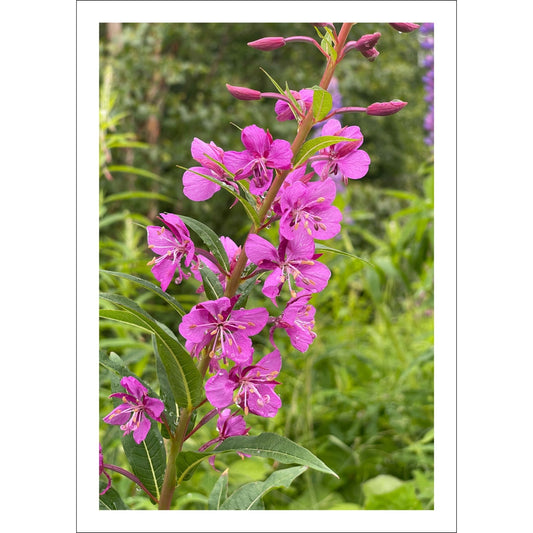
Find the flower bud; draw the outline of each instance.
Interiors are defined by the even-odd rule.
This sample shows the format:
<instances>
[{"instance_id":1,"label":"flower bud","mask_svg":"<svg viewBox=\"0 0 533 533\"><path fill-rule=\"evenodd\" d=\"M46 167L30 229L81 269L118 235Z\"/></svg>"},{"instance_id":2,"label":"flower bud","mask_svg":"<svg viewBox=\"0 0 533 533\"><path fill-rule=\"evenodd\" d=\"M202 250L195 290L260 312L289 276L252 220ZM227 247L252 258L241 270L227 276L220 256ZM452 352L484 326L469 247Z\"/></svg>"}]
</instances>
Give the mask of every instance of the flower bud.
<instances>
[{"instance_id":1,"label":"flower bud","mask_svg":"<svg viewBox=\"0 0 533 533\"><path fill-rule=\"evenodd\" d=\"M379 51L375 47L378 41L381 36L381 33L377 32L376 33L363 35L361 38L356 41L351 41L346 45L345 50L346 51L349 49L353 48L361 52L364 57L370 61L374 61L377 56L379 55Z\"/></svg>"},{"instance_id":2,"label":"flower bud","mask_svg":"<svg viewBox=\"0 0 533 533\"><path fill-rule=\"evenodd\" d=\"M366 111L367 115L376 116L386 116L394 114L401 110L401 109L407 105L407 103L399 100L393 100L389 102L378 102L374 103L367 107Z\"/></svg>"},{"instance_id":3,"label":"flower bud","mask_svg":"<svg viewBox=\"0 0 533 533\"><path fill-rule=\"evenodd\" d=\"M251 42L247 43L250 47L265 51L273 50L285 46L285 39L282 37L267 37Z\"/></svg>"},{"instance_id":4,"label":"flower bud","mask_svg":"<svg viewBox=\"0 0 533 533\"><path fill-rule=\"evenodd\" d=\"M249 88L243 87L232 86L226 83L227 90L236 98L240 100L257 100L261 99L261 95L260 91L254 90Z\"/></svg>"},{"instance_id":5,"label":"flower bud","mask_svg":"<svg viewBox=\"0 0 533 533\"><path fill-rule=\"evenodd\" d=\"M419 24L409 23L390 23L388 24L396 30L400 32L406 33L411 32L419 28Z\"/></svg>"},{"instance_id":6,"label":"flower bud","mask_svg":"<svg viewBox=\"0 0 533 533\"><path fill-rule=\"evenodd\" d=\"M376 45L378 41L381 36L381 33L377 32L372 34L366 34L356 41L354 48L360 51L367 50L372 48Z\"/></svg>"}]
</instances>

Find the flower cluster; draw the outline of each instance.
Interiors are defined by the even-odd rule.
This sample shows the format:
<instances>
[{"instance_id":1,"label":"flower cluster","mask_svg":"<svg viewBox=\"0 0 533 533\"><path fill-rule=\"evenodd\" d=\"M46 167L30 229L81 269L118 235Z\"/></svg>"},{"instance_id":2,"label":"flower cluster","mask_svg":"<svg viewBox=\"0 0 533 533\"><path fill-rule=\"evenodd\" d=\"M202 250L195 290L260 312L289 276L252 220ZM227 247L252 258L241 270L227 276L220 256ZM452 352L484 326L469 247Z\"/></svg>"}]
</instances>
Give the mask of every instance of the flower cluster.
<instances>
[{"instance_id":1,"label":"flower cluster","mask_svg":"<svg viewBox=\"0 0 533 533\"><path fill-rule=\"evenodd\" d=\"M281 329L295 350L306 353L316 337L314 329L316 310L311 301L313 295L325 289L331 276L329 268L322 261L316 241L332 239L340 233L343 214L334 204L337 191L336 178L347 186L349 181L363 178L368 172L371 157L362 149L364 138L358 125L342 125L336 116L346 113L363 112L371 116L386 116L399 112L407 103L399 100L372 103L363 107L342 107L336 79L332 75L317 87L268 93L249 88L226 85L231 95L240 100L276 99L272 112L278 121L297 121L297 134L294 142L273 138L269 130L252 123L241 130L242 151L225 150L213 142L194 138L191 145L191 156L199 164L186 169L182 178L183 194L192 201L205 201L224 188L248 206L248 211L255 209L253 225L244 243L240 246L227 236L221 236L215 251L199 249L192 240L185 220L175 213L159 213L163 225L147 226L148 247L154 253L151 272L165 292L173 281L178 284L191 277L198 282L198 293L205 292L205 299L191 308L182 318L179 331L191 356L197 359L201 375L210 374L205 381L205 398L213 408L188 434L182 433L184 440L216 415L218 436L202 445L200 451L219 444L228 437L246 435L249 430L244 417L250 415L272 418L283 404L277 388L283 356L275 341ZM165 423L163 401L148 396L148 390L131 375L120 382L126 393L114 393L110 397L121 398L123 402L104 418L105 422L118 425L138 443L145 439L151 426L150 419ZM356 50L371 62L380 54L376 48L381 33L364 35L357 40L345 42L346 35L341 39L330 22L315 25L326 29L321 43L305 36L263 38L247 44L261 50L274 50L292 42L312 43L328 60L328 64L337 64L349 50ZM268 306L246 309L247 293L255 287L262 292ZM315 118L315 97L323 98L329 86L330 106ZM409 32L419 27L410 23L389 23L398 31ZM298 152L314 127L314 138L302 158ZM262 334L260 355L255 354L258 344L253 338ZM259 235L266 227L277 228L275 236L271 233ZM222 247L228 262L220 260ZM100 473L105 473L101 458Z\"/></svg>"},{"instance_id":2,"label":"flower cluster","mask_svg":"<svg viewBox=\"0 0 533 533\"><path fill-rule=\"evenodd\" d=\"M420 25L419 32L421 34L420 43L421 47L424 52L424 56L422 62L426 72L423 78L424 85L426 94L425 99L428 105L428 110L424 122L424 128L428 134L425 138L425 143L429 146L433 146L434 140L434 57L433 53L434 43L433 35L434 27L434 23L424 23Z\"/></svg>"}]
</instances>

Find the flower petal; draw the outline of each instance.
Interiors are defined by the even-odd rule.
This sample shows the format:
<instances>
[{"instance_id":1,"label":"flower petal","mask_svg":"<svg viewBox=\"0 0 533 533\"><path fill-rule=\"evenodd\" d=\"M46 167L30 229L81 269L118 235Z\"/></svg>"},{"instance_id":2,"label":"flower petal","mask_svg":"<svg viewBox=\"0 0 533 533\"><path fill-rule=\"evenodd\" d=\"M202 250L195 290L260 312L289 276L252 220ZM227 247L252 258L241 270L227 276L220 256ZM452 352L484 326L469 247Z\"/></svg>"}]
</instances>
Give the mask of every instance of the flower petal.
<instances>
[{"instance_id":1,"label":"flower petal","mask_svg":"<svg viewBox=\"0 0 533 533\"><path fill-rule=\"evenodd\" d=\"M208 168L200 167L192 167L184 173L182 178L183 186L183 192L186 197L194 201L203 201L210 198L222 188L219 185L197 174L198 173L210 176L214 178L219 179L217 175Z\"/></svg>"},{"instance_id":2,"label":"flower petal","mask_svg":"<svg viewBox=\"0 0 533 533\"><path fill-rule=\"evenodd\" d=\"M209 402L215 407L220 408L224 408L230 405L233 400L233 392L235 388L235 382L229 379L229 375L226 369L221 369L217 374L208 379L205 385L206 396Z\"/></svg>"}]
</instances>

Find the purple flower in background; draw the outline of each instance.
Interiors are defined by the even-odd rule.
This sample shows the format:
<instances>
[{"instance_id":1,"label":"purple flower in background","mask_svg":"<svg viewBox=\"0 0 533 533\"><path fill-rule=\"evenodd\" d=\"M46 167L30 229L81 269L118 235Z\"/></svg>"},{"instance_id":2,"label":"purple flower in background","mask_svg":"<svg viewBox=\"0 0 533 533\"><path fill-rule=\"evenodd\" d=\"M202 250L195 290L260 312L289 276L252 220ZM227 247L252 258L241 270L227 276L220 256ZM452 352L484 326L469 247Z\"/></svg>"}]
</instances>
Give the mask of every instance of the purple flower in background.
<instances>
[{"instance_id":1,"label":"purple flower in background","mask_svg":"<svg viewBox=\"0 0 533 533\"><path fill-rule=\"evenodd\" d=\"M315 323L314 319L316 310L313 305L308 303L312 295L309 293L303 293L302 295L290 300L281 316L275 319L274 324L271 330L271 340L273 343L272 336L273 331L277 328L284 328L287 334L293 347L301 352L305 352L316 337L316 333L313 330Z\"/></svg>"},{"instance_id":2,"label":"purple flower in background","mask_svg":"<svg viewBox=\"0 0 533 533\"><path fill-rule=\"evenodd\" d=\"M102 447L100 443L99 444L99 475L105 474L104 475L106 476L107 480L107 484L105 488L98 494L102 495L105 494L109 489L111 486L111 478L109 474L105 471L104 467L103 456Z\"/></svg>"},{"instance_id":3,"label":"purple flower in background","mask_svg":"<svg viewBox=\"0 0 533 533\"><path fill-rule=\"evenodd\" d=\"M228 298L223 297L216 300L203 302L194 306L189 313L184 316L179 327L180 334L188 341L187 347L194 355L198 355L199 351L212 343L210 358L228 358L237 363L248 364L252 357L253 349L250 337L259 333L268 321L268 311L264 308L245 309L235 310L233 308L239 297Z\"/></svg>"},{"instance_id":4,"label":"purple flower in background","mask_svg":"<svg viewBox=\"0 0 533 533\"><path fill-rule=\"evenodd\" d=\"M313 156L309 159L312 167L322 180L326 179L329 175L341 174L346 185L348 179L359 179L366 175L370 162L370 158L366 152L359 149L363 142L363 137L359 127L355 126L348 126L342 127L339 121L335 119L330 119L323 127L321 132L322 136L339 136L354 139L354 142L344 141L334 144L319 151L317 155Z\"/></svg>"},{"instance_id":5,"label":"purple flower in background","mask_svg":"<svg viewBox=\"0 0 533 533\"><path fill-rule=\"evenodd\" d=\"M305 115L310 108L312 107L314 91L311 89L303 89L299 91L290 91L292 95L295 99L301 112ZM287 102L283 100L278 100L275 105L275 111L277 115L277 120L280 121L294 120L295 118L294 112L291 105Z\"/></svg>"},{"instance_id":6,"label":"purple flower in background","mask_svg":"<svg viewBox=\"0 0 533 533\"><path fill-rule=\"evenodd\" d=\"M202 201L210 198L222 188L217 184L201 176L205 175L219 180L235 188L238 193L238 188L233 179L217 162L224 164L224 151L213 142L208 144L195 137L191 146L191 153L194 159L203 165L200 167L192 167L184 173L183 178L184 194L190 199L194 201Z\"/></svg>"},{"instance_id":7,"label":"purple flower in background","mask_svg":"<svg viewBox=\"0 0 533 533\"><path fill-rule=\"evenodd\" d=\"M123 402L103 419L107 424L119 425L125 436L132 431L134 440L138 444L144 440L152 424L148 418L149 417L161 423L160 416L164 409L164 405L161 400L147 396L148 390L133 376L122 377L120 382L121 386L126 389L127 393L114 393L109 396L111 398L121 398Z\"/></svg>"},{"instance_id":8,"label":"purple flower in background","mask_svg":"<svg viewBox=\"0 0 533 533\"><path fill-rule=\"evenodd\" d=\"M205 386L207 398L213 406L220 408L226 407L235 402L244 410L245 414L251 413L264 417L274 417L281 406L281 400L274 391L274 387L279 383L275 380L281 368L281 357L279 352L277 349L266 355L255 365L242 366L238 364L229 371L222 369L208 380Z\"/></svg>"},{"instance_id":9,"label":"purple flower in background","mask_svg":"<svg viewBox=\"0 0 533 533\"><path fill-rule=\"evenodd\" d=\"M281 214L279 230L282 236L290 240L300 233L306 233L316 239L330 239L339 233L341 228L340 223L342 219L342 214L338 208L332 205L336 192L336 186L332 179L326 179L325 181L311 182L307 184L297 181L282 190L279 203Z\"/></svg>"},{"instance_id":10,"label":"purple flower in background","mask_svg":"<svg viewBox=\"0 0 533 533\"><path fill-rule=\"evenodd\" d=\"M423 65L426 70L426 74L422 77L426 94L424 99L428 104L428 110L424 120L424 128L427 132L427 136L424 140L427 145L432 147L434 143L434 57L433 52L434 40L433 35L434 27L434 23L424 23L420 25L419 32L421 36L420 41L421 48L427 52L423 60Z\"/></svg>"},{"instance_id":11,"label":"purple flower in background","mask_svg":"<svg viewBox=\"0 0 533 533\"><path fill-rule=\"evenodd\" d=\"M178 276L174 283L180 283L184 277L190 276L183 272L180 265L183 258L185 266L189 266L195 257L195 249L188 230L184 223L177 215L169 213L161 213L160 216L169 229L157 226L147 226L148 247L160 257L151 260L148 264L153 266L151 270L154 276L161 284L161 290L166 291L177 269Z\"/></svg>"},{"instance_id":12,"label":"purple flower in background","mask_svg":"<svg viewBox=\"0 0 533 533\"><path fill-rule=\"evenodd\" d=\"M310 292L319 292L325 288L329 280L331 273L325 265L316 260L314 240L305 233L300 233L291 240L281 239L280 244L277 249L268 241L254 234L249 236L245 245L246 254L259 269L272 271L266 279L262 291L276 305L276 297L280 294L283 284L287 281L292 298L296 296L296 291L292 288L291 277L296 285Z\"/></svg>"},{"instance_id":13,"label":"purple flower in background","mask_svg":"<svg viewBox=\"0 0 533 533\"><path fill-rule=\"evenodd\" d=\"M271 134L255 125L250 125L243 129L241 136L242 142L246 149L241 152L229 151L225 152L224 160L229 171L235 174L235 179L243 179L251 177L250 192L257 195L261 194L267 190L273 179L273 169L287 170L291 168L291 161L293 156L290 143L284 140L273 140Z\"/></svg>"}]
</instances>

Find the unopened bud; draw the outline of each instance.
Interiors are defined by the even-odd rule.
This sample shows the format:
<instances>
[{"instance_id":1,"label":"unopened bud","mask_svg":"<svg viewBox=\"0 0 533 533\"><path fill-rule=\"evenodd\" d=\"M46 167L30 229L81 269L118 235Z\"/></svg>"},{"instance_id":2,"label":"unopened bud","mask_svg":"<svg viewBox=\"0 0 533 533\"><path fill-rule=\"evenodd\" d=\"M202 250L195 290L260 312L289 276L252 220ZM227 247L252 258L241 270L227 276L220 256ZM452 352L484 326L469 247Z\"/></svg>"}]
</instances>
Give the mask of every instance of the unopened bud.
<instances>
[{"instance_id":1,"label":"unopened bud","mask_svg":"<svg viewBox=\"0 0 533 533\"><path fill-rule=\"evenodd\" d=\"M390 23L388 24L396 30L400 32L406 33L411 32L419 28L419 24L409 23Z\"/></svg>"},{"instance_id":2,"label":"unopened bud","mask_svg":"<svg viewBox=\"0 0 533 533\"><path fill-rule=\"evenodd\" d=\"M354 46L357 50L361 51L367 49L367 50L372 48L376 45L378 41L381 36L381 33L377 32L376 33L363 35L360 39L357 40Z\"/></svg>"},{"instance_id":3,"label":"unopened bud","mask_svg":"<svg viewBox=\"0 0 533 533\"><path fill-rule=\"evenodd\" d=\"M381 33L377 32L376 33L363 35L361 38L356 41L351 41L345 46L345 51L352 48L357 50L361 52L364 57L370 61L374 61L379 54L379 51L375 47L378 41L381 36Z\"/></svg>"},{"instance_id":4,"label":"unopened bud","mask_svg":"<svg viewBox=\"0 0 533 533\"><path fill-rule=\"evenodd\" d=\"M250 47L265 51L273 50L285 46L285 39L282 37L267 37L251 42L247 43Z\"/></svg>"},{"instance_id":5,"label":"unopened bud","mask_svg":"<svg viewBox=\"0 0 533 533\"><path fill-rule=\"evenodd\" d=\"M257 100L261 99L261 95L260 91L254 90L249 88L243 87L232 86L226 83L227 90L236 98L240 100Z\"/></svg>"},{"instance_id":6,"label":"unopened bud","mask_svg":"<svg viewBox=\"0 0 533 533\"><path fill-rule=\"evenodd\" d=\"M394 114L401 110L401 109L407 105L407 103L399 100L395 100L388 102L378 102L374 103L367 107L366 111L367 115L376 116L386 116Z\"/></svg>"}]
</instances>

